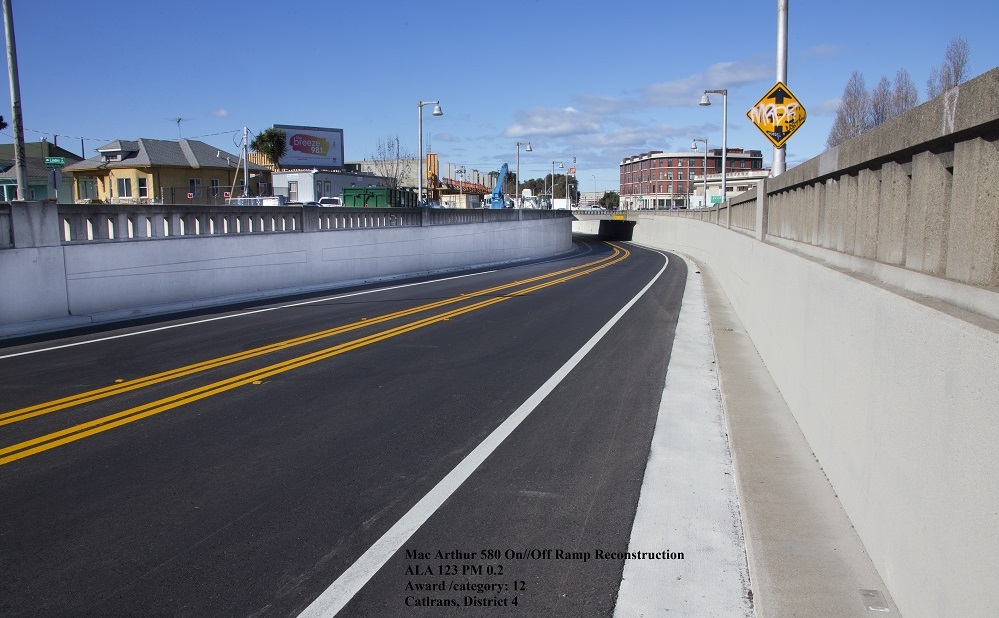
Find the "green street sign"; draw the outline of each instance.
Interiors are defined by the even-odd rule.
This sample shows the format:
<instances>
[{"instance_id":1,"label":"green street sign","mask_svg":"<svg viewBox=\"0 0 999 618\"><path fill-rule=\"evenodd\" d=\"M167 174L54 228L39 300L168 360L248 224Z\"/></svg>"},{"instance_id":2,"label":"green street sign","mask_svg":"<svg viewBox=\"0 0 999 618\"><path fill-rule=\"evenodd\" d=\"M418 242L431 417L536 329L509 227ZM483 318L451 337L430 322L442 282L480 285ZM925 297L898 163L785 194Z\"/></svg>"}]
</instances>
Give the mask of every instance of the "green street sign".
<instances>
[{"instance_id":1,"label":"green street sign","mask_svg":"<svg viewBox=\"0 0 999 618\"><path fill-rule=\"evenodd\" d=\"M45 157L45 165L48 167L61 167L65 166L65 157Z\"/></svg>"},{"instance_id":2,"label":"green street sign","mask_svg":"<svg viewBox=\"0 0 999 618\"><path fill-rule=\"evenodd\" d=\"M711 196L711 200L710 200L712 204L721 204L723 201L721 196L717 196Z\"/></svg>"}]
</instances>

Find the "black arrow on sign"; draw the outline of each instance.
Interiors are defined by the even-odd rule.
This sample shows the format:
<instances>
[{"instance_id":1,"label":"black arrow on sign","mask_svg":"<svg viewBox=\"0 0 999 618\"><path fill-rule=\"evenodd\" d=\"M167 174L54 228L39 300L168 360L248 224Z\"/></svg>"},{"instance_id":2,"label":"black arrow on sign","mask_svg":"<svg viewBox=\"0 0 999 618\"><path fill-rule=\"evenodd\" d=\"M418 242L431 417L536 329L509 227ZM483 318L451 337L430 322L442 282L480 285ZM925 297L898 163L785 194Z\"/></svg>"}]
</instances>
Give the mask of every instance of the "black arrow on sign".
<instances>
[{"instance_id":1,"label":"black arrow on sign","mask_svg":"<svg viewBox=\"0 0 999 618\"><path fill-rule=\"evenodd\" d=\"M771 98L778 104L783 104L785 98L794 98L789 93L782 88L778 88L773 94Z\"/></svg>"}]
</instances>

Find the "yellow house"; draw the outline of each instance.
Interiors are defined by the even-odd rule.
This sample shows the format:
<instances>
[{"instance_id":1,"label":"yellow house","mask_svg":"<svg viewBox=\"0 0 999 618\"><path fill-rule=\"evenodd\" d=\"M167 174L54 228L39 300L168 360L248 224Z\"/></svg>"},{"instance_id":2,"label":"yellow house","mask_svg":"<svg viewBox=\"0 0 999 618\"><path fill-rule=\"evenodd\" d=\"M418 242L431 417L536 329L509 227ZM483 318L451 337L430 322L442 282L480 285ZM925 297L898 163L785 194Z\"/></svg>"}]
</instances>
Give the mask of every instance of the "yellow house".
<instances>
[{"instance_id":1,"label":"yellow house","mask_svg":"<svg viewBox=\"0 0 999 618\"><path fill-rule=\"evenodd\" d=\"M134 141L118 140L97 148L98 156L65 167L63 173L72 173L74 198L78 202L195 204L224 204L227 196L237 197L243 195L244 170L238 156L218 149L200 141L184 139L175 141L140 138ZM270 170L250 162L248 195L270 195Z\"/></svg>"}]
</instances>

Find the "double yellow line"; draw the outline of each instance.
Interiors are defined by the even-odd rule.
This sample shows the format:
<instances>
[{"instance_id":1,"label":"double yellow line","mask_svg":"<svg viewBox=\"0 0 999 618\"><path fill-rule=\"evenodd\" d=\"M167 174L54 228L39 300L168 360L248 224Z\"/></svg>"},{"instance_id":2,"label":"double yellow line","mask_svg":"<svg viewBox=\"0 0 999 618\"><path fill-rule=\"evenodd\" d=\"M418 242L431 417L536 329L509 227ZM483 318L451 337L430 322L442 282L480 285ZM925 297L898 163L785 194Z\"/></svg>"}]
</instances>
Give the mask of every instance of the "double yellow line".
<instances>
[{"instance_id":1,"label":"double yellow line","mask_svg":"<svg viewBox=\"0 0 999 618\"><path fill-rule=\"evenodd\" d=\"M613 245L612 255L590 263L466 294L295 338L96 389L0 414L0 426L7 425L183 377L378 324L485 296L490 298L378 332L186 391L8 446L0 449L0 466L5 464L175 408L357 349L381 341L505 301L509 298L528 294L605 268L626 259L630 253ZM535 285L501 295L497 293L541 281Z\"/></svg>"}]
</instances>

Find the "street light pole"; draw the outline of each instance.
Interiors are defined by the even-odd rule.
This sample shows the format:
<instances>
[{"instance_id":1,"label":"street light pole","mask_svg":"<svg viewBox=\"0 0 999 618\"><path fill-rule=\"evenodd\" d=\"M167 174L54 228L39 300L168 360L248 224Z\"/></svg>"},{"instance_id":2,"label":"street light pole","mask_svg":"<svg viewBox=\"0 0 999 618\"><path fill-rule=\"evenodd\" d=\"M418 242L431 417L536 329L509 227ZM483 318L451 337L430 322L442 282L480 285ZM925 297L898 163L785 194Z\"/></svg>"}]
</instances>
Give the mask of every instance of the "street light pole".
<instances>
[{"instance_id":1,"label":"street light pole","mask_svg":"<svg viewBox=\"0 0 999 618\"><path fill-rule=\"evenodd\" d=\"M519 170L520 146L526 145L525 152L532 152L532 148L530 142L521 142L517 141L516 144L517 149L516 166L516 182L515 191L516 199L515 208L521 208L520 193L520 179Z\"/></svg>"},{"instance_id":2,"label":"street light pole","mask_svg":"<svg viewBox=\"0 0 999 618\"><path fill-rule=\"evenodd\" d=\"M701 106L707 106L711 105L708 95L712 93L723 95L723 120L722 143L722 166L721 187L722 203L727 202L727 186L726 182L727 170L727 89L721 89L717 90L705 90L700 103ZM729 211L727 209L727 224L730 219Z\"/></svg>"},{"instance_id":3,"label":"street light pole","mask_svg":"<svg viewBox=\"0 0 999 618\"><path fill-rule=\"evenodd\" d=\"M697 150L697 142L704 142L703 174L703 187L704 193L702 206L706 206L707 200L707 162L708 140L705 138L694 138L691 145L691 150Z\"/></svg>"},{"instance_id":4,"label":"street light pole","mask_svg":"<svg viewBox=\"0 0 999 618\"><path fill-rule=\"evenodd\" d=\"M558 163L559 169L563 169L564 167L561 161L552 161L552 178L551 197L552 207L554 210L554 205L555 195L554 191L555 183L555 164Z\"/></svg>"},{"instance_id":5,"label":"street light pole","mask_svg":"<svg viewBox=\"0 0 999 618\"><path fill-rule=\"evenodd\" d=\"M459 183L459 207L463 207L463 183L465 176L466 171L464 166L462 166L455 171L456 175L461 174L462 179Z\"/></svg>"},{"instance_id":6,"label":"street light pole","mask_svg":"<svg viewBox=\"0 0 999 618\"><path fill-rule=\"evenodd\" d=\"M422 109L424 105L434 105L432 116L443 116L439 101L419 101L418 106L418 192L417 204L422 204L423 178L423 157L424 157L422 144L423 140L422 123Z\"/></svg>"},{"instance_id":7,"label":"street light pole","mask_svg":"<svg viewBox=\"0 0 999 618\"><path fill-rule=\"evenodd\" d=\"M787 84L787 62L788 40L788 0L778 0L778 29L777 52L777 82ZM779 148L775 147L771 175L775 177L785 172L786 168L786 145Z\"/></svg>"}]
</instances>

